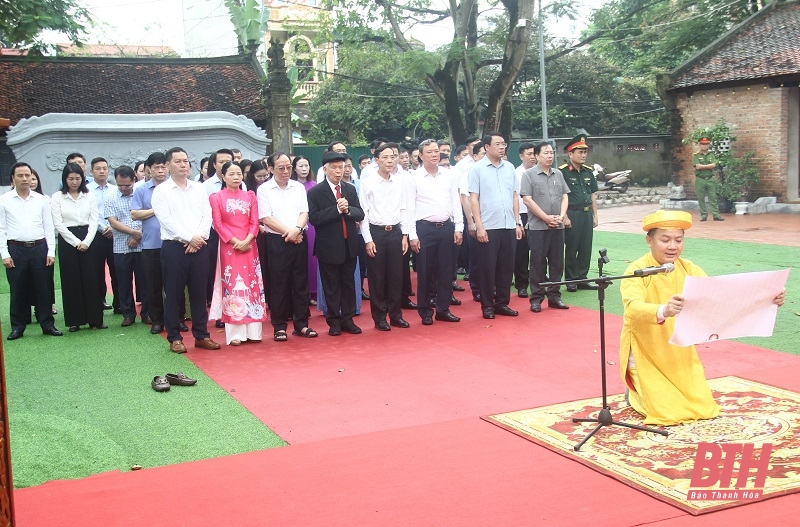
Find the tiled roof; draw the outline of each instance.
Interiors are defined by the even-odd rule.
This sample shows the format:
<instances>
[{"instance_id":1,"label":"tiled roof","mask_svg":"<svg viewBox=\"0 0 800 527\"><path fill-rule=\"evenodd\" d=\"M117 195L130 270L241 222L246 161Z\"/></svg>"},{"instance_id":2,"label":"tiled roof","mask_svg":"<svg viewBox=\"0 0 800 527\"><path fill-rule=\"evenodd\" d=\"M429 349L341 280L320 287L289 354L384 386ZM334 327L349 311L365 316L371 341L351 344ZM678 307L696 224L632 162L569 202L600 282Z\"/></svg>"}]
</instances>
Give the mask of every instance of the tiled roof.
<instances>
[{"instance_id":1,"label":"tiled roof","mask_svg":"<svg viewBox=\"0 0 800 527\"><path fill-rule=\"evenodd\" d=\"M260 101L261 80L257 71L258 65L247 57L231 57L192 59L51 58L34 61L16 57L0 57L0 113L14 124L23 118L51 113L103 113L118 114L191 112L202 111L226 111L251 118L258 124L265 121L267 114Z\"/></svg>"},{"instance_id":2,"label":"tiled roof","mask_svg":"<svg viewBox=\"0 0 800 527\"><path fill-rule=\"evenodd\" d=\"M703 85L791 76L800 76L800 2L774 2L758 12L682 65L671 74L672 80L668 89L677 89Z\"/></svg>"}]
</instances>

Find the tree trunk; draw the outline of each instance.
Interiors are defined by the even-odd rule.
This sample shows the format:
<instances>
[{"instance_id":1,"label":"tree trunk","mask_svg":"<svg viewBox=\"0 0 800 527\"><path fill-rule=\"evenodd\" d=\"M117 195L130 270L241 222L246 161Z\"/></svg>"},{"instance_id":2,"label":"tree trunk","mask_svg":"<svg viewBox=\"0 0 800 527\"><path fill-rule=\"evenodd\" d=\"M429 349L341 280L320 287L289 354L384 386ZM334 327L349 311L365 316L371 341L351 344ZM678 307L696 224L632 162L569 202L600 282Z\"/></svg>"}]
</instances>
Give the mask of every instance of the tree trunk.
<instances>
[{"instance_id":1,"label":"tree trunk","mask_svg":"<svg viewBox=\"0 0 800 527\"><path fill-rule=\"evenodd\" d=\"M488 98L488 108L484 123L484 130L499 130L503 116L504 104L508 97L522 67L529 44L534 10L534 0L501 0L509 14L509 30L501 70L490 87Z\"/></svg>"}]
</instances>

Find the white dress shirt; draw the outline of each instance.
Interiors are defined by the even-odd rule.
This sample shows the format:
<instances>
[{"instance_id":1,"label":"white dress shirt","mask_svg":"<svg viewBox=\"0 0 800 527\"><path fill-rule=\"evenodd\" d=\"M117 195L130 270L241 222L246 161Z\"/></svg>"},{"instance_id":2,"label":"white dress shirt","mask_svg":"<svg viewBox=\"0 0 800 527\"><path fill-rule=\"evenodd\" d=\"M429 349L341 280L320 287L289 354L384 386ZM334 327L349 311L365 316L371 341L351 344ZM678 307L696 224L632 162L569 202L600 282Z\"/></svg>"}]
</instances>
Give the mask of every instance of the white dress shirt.
<instances>
[{"instance_id":1,"label":"white dress shirt","mask_svg":"<svg viewBox=\"0 0 800 527\"><path fill-rule=\"evenodd\" d=\"M409 236L410 240L418 239L416 231L416 221L422 220L434 222L441 222L449 220L454 220L456 232L463 232L463 216L458 191L458 184L450 169L437 166L437 173L433 175L429 174L423 165L411 173L411 184L409 189L411 193L410 202L413 206L413 213Z\"/></svg>"},{"instance_id":2,"label":"white dress shirt","mask_svg":"<svg viewBox=\"0 0 800 527\"><path fill-rule=\"evenodd\" d=\"M456 164L453 169L458 176L459 188L460 194L469 197L468 184L468 176L471 168L475 161L471 155L467 155Z\"/></svg>"},{"instance_id":3,"label":"white dress shirt","mask_svg":"<svg viewBox=\"0 0 800 527\"><path fill-rule=\"evenodd\" d=\"M524 163L515 168L517 180L517 189L519 200L519 212L522 214L528 214L529 212L526 205L524 203L521 193L521 186L522 176L527 169L524 167Z\"/></svg>"},{"instance_id":4,"label":"white dress shirt","mask_svg":"<svg viewBox=\"0 0 800 527\"><path fill-rule=\"evenodd\" d=\"M308 213L309 210L305 187L300 183L294 180L288 180L286 188L281 190L274 177L258 187L257 194L259 210L259 218L273 217L289 228L295 227L301 213ZM266 226L267 232L281 235L285 233L273 230Z\"/></svg>"},{"instance_id":5,"label":"white dress shirt","mask_svg":"<svg viewBox=\"0 0 800 527\"><path fill-rule=\"evenodd\" d=\"M186 189L181 189L171 178L155 187L151 202L154 213L161 226L161 239L188 243L195 235L199 235L204 239L208 239L212 218L210 202L204 188L200 183L186 179Z\"/></svg>"},{"instance_id":6,"label":"white dress shirt","mask_svg":"<svg viewBox=\"0 0 800 527\"><path fill-rule=\"evenodd\" d=\"M372 237L370 232L369 225L387 226L400 224L402 234L410 234L410 221L408 201L410 192L408 188L408 175L402 170L386 179L375 173L361 181L359 201L366 218L361 222L360 229L366 244L372 242Z\"/></svg>"},{"instance_id":7,"label":"white dress shirt","mask_svg":"<svg viewBox=\"0 0 800 527\"><path fill-rule=\"evenodd\" d=\"M221 189L225 187L225 183L216 175L202 182L197 182L202 184L206 192L209 197L213 194L220 191ZM246 184L242 180L241 186L242 190L247 191Z\"/></svg>"},{"instance_id":8,"label":"white dress shirt","mask_svg":"<svg viewBox=\"0 0 800 527\"><path fill-rule=\"evenodd\" d=\"M98 209L95 196L92 192L86 193L79 193L75 199L68 193L57 191L51 197L51 206L53 225L63 239L72 246L76 246L81 242L88 246L92 243L98 229ZM67 228L88 225L88 233L84 240L79 239Z\"/></svg>"},{"instance_id":9,"label":"white dress shirt","mask_svg":"<svg viewBox=\"0 0 800 527\"><path fill-rule=\"evenodd\" d=\"M115 185L108 182L102 187L94 181L87 182L87 188L94 194L98 211L98 230L102 232L109 226L105 212L105 202L115 196L118 190Z\"/></svg>"},{"instance_id":10,"label":"white dress shirt","mask_svg":"<svg viewBox=\"0 0 800 527\"><path fill-rule=\"evenodd\" d=\"M0 255L3 259L11 257L8 250L8 240L27 242L45 239L48 247L47 256L55 257L55 242L53 225L49 199L34 191L30 191L28 197L24 199L20 197L16 190L12 190L0 196Z\"/></svg>"}]
</instances>

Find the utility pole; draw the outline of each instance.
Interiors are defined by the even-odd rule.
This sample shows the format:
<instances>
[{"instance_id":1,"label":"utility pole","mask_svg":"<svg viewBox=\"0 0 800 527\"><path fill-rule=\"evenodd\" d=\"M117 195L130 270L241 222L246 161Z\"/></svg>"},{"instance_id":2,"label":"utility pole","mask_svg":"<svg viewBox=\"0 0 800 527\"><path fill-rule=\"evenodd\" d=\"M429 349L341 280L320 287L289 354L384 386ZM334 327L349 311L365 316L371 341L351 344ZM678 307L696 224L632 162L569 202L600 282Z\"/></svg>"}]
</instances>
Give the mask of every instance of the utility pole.
<instances>
[{"instance_id":1,"label":"utility pole","mask_svg":"<svg viewBox=\"0 0 800 527\"><path fill-rule=\"evenodd\" d=\"M548 141L547 103L546 98L546 82L545 67L544 44L544 33L543 24L544 20L542 6L542 0L539 0L539 51L540 73L540 86L542 113L542 137L544 141Z\"/></svg>"}]
</instances>

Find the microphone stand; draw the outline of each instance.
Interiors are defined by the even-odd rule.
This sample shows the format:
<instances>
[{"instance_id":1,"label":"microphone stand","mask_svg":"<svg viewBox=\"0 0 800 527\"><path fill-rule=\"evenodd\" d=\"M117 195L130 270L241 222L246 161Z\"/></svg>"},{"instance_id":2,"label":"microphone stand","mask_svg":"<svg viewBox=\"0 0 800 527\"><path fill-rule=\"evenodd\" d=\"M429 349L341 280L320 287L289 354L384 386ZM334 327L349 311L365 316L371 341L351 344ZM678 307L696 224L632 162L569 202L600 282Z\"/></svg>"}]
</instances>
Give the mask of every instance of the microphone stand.
<instances>
[{"instance_id":1,"label":"microphone stand","mask_svg":"<svg viewBox=\"0 0 800 527\"><path fill-rule=\"evenodd\" d=\"M598 261L598 270L599 278L593 279L585 279L555 282L545 282L538 284L542 287L589 283L596 283L598 295L600 319L600 349L602 393L602 407L597 418L573 418L573 423L597 423L596 427L581 441L573 447L576 452L594 435L603 427L615 425L658 434L668 437L668 432L638 425L614 420L607 402L606 359L604 311L605 289L611 284L612 280L632 278L641 278L641 276L631 275L603 276L603 265L609 261L606 255L606 249L601 249Z\"/></svg>"}]
</instances>

